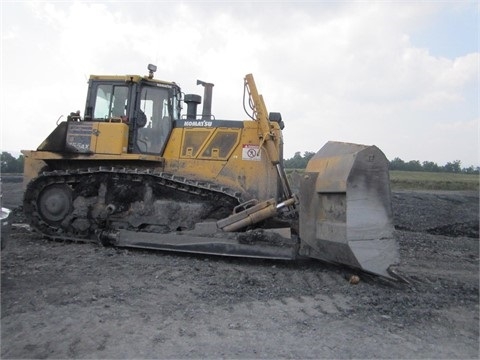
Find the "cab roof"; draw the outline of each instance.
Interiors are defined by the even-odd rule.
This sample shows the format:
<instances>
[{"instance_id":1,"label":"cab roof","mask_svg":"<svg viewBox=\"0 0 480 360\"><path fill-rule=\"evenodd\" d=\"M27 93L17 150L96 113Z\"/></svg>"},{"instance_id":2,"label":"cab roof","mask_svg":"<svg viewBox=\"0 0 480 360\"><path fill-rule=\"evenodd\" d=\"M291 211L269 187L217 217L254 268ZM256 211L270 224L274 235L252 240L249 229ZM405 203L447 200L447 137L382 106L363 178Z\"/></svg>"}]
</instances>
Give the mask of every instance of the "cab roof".
<instances>
[{"instance_id":1,"label":"cab roof","mask_svg":"<svg viewBox=\"0 0 480 360\"><path fill-rule=\"evenodd\" d=\"M144 82L154 84L168 85L172 86L179 86L174 82L170 82L147 77L149 76L131 75L90 75L90 80L102 81L117 81L130 82L139 83Z\"/></svg>"}]
</instances>

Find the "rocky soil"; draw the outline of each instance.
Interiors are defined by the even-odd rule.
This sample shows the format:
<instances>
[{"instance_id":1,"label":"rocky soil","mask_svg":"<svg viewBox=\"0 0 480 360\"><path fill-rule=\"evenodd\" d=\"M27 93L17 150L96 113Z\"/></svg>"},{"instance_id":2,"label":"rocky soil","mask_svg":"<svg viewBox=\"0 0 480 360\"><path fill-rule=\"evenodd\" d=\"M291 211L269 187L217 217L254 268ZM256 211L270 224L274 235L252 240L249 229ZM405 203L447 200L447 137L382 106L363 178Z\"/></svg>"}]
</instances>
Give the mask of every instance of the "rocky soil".
<instances>
[{"instance_id":1,"label":"rocky soil","mask_svg":"<svg viewBox=\"0 0 480 360\"><path fill-rule=\"evenodd\" d=\"M393 193L396 234L400 247L401 261L397 271L409 279L410 284L394 283L361 274L360 284L352 285L347 280L351 270L314 261L287 262L186 255L173 253L109 248L88 244L48 241L31 232L23 225L21 212L17 211L11 239L1 254L1 358L250 358L431 358L466 359L479 357L479 200L477 192L405 192ZM18 209L21 199L20 183L3 183L3 206Z\"/></svg>"}]
</instances>

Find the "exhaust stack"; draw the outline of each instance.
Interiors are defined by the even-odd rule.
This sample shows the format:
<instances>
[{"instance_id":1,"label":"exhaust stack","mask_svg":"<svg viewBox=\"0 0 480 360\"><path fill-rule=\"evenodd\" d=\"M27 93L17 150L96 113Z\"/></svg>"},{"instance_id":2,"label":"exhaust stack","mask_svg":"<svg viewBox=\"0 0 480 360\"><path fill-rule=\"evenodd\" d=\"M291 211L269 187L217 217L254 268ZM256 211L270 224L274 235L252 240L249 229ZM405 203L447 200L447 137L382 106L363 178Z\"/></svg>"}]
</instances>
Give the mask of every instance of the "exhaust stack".
<instances>
[{"instance_id":1,"label":"exhaust stack","mask_svg":"<svg viewBox=\"0 0 480 360\"><path fill-rule=\"evenodd\" d=\"M191 120L192 119L196 119L197 113L197 107L201 102L201 96L194 94L186 94L185 97L184 101L187 105L187 119Z\"/></svg>"},{"instance_id":2,"label":"exhaust stack","mask_svg":"<svg viewBox=\"0 0 480 360\"><path fill-rule=\"evenodd\" d=\"M197 85L201 85L204 86L204 100L202 114L202 120L210 120L212 117L211 109L212 107L212 95L214 83L207 83L200 80L197 80Z\"/></svg>"}]
</instances>

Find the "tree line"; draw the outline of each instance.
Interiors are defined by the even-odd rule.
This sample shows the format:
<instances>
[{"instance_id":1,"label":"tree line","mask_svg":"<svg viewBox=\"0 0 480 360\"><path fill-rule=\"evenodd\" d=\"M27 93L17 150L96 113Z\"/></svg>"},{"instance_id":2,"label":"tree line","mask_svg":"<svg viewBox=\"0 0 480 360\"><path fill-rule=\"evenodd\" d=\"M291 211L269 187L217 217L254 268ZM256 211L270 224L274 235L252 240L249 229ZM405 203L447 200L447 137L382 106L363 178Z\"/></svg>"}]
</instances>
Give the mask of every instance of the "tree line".
<instances>
[{"instance_id":1,"label":"tree line","mask_svg":"<svg viewBox=\"0 0 480 360\"><path fill-rule=\"evenodd\" d=\"M461 167L461 160L455 160L451 162L447 162L445 165L441 166L434 162L429 161L425 161L421 163L417 160L413 160L406 162L401 159L397 157L390 161L390 170L414 171L437 172L458 173L475 174L479 174L480 171L480 167L476 167L472 166L468 167Z\"/></svg>"},{"instance_id":2,"label":"tree line","mask_svg":"<svg viewBox=\"0 0 480 360\"><path fill-rule=\"evenodd\" d=\"M24 160L24 156L19 154L18 158L16 158L9 153L7 152L2 152L1 155L1 173L23 173Z\"/></svg>"},{"instance_id":3,"label":"tree line","mask_svg":"<svg viewBox=\"0 0 480 360\"><path fill-rule=\"evenodd\" d=\"M460 160L455 160L451 162L447 162L445 165L441 166L434 162L428 161L421 162L417 160L405 161L397 157L389 162L389 170L412 171L437 172L459 173L474 174L480 174L480 167L471 166L462 168ZM285 168L300 169L306 168L308 161L316 154L313 152L305 152L302 156L300 152L296 152L292 158L284 160L284 164Z\"/></svg>"},{"instance_id":4,"label":"tree line","mask_svg":"<svg viewBox=\"0 0 480 360\"><path fill-rule=\"evenodd\" d=\"M441 166L434 162L428 161L421 162L417 160L412 160L407 162L397 157L389 162L389 170L412 171L440 172L475 174L480 174L480 167L471 166L467 168L462 168L460 159L451 162L447 162L445 165ZM1 157L1 173L23 173L24 156L20 155L16 158L7 152L2 152ZM285 168L296 169L305 169L309 160L316 154L313 152L305 151L302 156L301 152L296 152L292 158L283 160Z\"/></svg>"}]
</instances>

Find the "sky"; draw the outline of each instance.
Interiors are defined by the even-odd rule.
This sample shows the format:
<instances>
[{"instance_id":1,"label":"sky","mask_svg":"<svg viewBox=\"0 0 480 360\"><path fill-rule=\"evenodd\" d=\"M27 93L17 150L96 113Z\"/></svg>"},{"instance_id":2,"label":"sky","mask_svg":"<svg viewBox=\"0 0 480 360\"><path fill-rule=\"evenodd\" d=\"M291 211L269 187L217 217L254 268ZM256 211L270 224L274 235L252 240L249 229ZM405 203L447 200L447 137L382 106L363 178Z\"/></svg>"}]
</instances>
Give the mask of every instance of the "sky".
<instances>
[{"instance_id":1,"label":"sky","mask_svg":"<svg viewBox=\"0 0 480 360\"><path fill-rule=\"evenodd\" d=\"M243 107L243 77L251 72L269 111L280 112L284 121L284 156L289 159L297 152L316 152L329 140L377 145L389 159L432 161L440 165L460 159L462 167L479 166L479 3L475 1L174 1L14 1L4 0L0 2L1 20L1 104L1 150L14 153L22 149L35 149L53 131L60 116L78 110L84 111L89 74L146 75L149 62L158 66L155 78L178 83L184 93L203 94L203 87L196 85L197 79L214 84L212 110L217 119L247 120Z\"/></svg>"}]
</instances>

